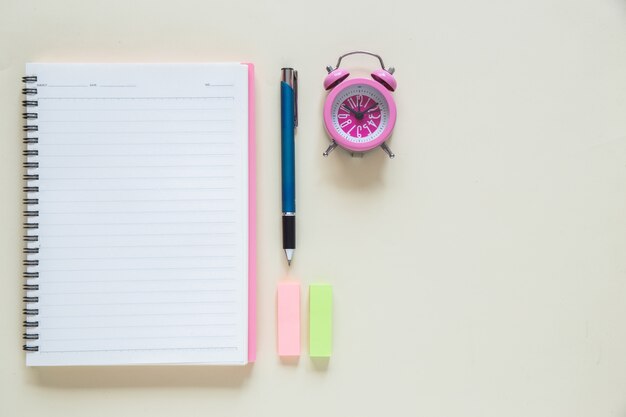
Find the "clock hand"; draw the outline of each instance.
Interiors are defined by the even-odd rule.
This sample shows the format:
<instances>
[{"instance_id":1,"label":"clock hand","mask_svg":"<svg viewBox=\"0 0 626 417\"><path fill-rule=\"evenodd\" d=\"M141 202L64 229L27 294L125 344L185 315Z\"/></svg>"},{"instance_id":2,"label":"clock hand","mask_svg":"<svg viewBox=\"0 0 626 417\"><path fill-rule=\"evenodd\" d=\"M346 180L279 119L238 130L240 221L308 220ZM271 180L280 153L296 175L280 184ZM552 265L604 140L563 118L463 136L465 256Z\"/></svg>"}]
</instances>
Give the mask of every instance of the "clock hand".
<instances>
[{"instance_id":1,"label":"clock hand","mask_svg":"<svg viewBox=\"0 0 626 417\"><path fill-rule=\"evenodd\" d=\"M349 107L345 104L342 104L342 107L354 115L357 119L357 120L361 120L363 118L364 114L369 112L374 111L374 108L378 107L378 103L375 103L367 109L362 111L357 111ZM359 110L360 108L360 102L359 104Z\"/></svg>"},{"instance_id":2,"label":"clock hand","mask_svg":"<svg viewBox=\"0 0 626 417\"><path fill-rule=\"evenodd\" d=\"M362 112L363 113L367 113L371 111L373 111L374 108L378 106L378 103L375 103L375 104L371 106L367 109Z\"/></svg>"},{"instance_id":3,"label":"clock hand","mask_svg":"<svg viewBox=\"0 0 626 417\"><path fill-rule=\"evenodd\" d=\"M353 114L358 117L359 114L360 113L352 109L345 104L341 105L347 110Z\"/></svg>"}]
</instances>

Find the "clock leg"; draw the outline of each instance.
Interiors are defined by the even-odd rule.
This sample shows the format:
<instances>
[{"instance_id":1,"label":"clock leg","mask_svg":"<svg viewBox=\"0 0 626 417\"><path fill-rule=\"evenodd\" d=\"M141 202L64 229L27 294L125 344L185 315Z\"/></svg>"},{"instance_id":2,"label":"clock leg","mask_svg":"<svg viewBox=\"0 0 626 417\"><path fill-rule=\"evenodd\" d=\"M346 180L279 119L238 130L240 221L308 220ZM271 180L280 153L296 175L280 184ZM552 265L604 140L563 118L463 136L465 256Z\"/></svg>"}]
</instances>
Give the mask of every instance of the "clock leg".
<instances>
[{"instance_id":1,"label":"clock leg","mask_svg":"<svg viewBox=\"0 0 626 417\"><path fill-rule=\"evenodd\" d=\"M336 142L334 140L328 147L326 150L323 154L324 157L326 157L338 146Z\"/></svg>"},{"instance_id":2,"label":"clock leg","mask_svg":"<svg viewBox=\"0 0 626 417\"><path fill-rule=\"evenodd\" d=\"M383 150L383 152L384 150L391 159L395 158L395 155L387 145L384 141L381 145L380 145Z\"/></svg>"}]
</instances>

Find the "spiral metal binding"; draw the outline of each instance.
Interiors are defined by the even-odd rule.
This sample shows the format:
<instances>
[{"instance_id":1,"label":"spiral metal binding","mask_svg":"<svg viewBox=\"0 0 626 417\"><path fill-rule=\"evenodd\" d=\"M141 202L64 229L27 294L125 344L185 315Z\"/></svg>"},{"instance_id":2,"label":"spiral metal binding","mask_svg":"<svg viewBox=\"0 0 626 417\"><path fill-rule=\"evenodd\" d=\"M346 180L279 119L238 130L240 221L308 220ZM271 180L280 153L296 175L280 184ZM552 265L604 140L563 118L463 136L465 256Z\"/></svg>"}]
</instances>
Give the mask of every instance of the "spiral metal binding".
<instances>
[{"instance_id":1,"label":"spiral metal binding","mask_svg":"<svg viewBox=\"0 0 626 417\"><path fill-rule=\"evenodd\" d=\"M32 232L38 229L39 223L30 220L39 216L39 212L36 207L39 202L37 195L39 188L34 182L39 181L39 175L35 172L39 168L38 155L38 150L32 147L38 145L38 138L32 135L39 130L35 122L38 118L38 114L34 110L38 105L36 98L37 88L31 87L32 83L37 82L37 76L24 76L21 81L26 85L21 92L29 98L21 102L25 110L21 117L26 121L23 127L25 134L23 141L26 148L22 154L26 159L23 165L26 171L23 178L25 182L23 189L25 196L23 203L25 207L23 214L25 220L23 225L26 232L23 238L25 245L23 249L24 257L23 264L26 268L22 275L26 282L23 286L25 293L23 300L24 304L23 313L25 317L23 324L24 329L23 338L25 342L23 349L29 352L36 352L40 349L36 342L39 338L38 328L39 324L38 316L39 312L38 304L39 300L38 293L40 285L35 282L39 277L39 272L34 270L39 264L37 257L39 251L38 242L40 237Z\"/></svg>"}]
</instances>

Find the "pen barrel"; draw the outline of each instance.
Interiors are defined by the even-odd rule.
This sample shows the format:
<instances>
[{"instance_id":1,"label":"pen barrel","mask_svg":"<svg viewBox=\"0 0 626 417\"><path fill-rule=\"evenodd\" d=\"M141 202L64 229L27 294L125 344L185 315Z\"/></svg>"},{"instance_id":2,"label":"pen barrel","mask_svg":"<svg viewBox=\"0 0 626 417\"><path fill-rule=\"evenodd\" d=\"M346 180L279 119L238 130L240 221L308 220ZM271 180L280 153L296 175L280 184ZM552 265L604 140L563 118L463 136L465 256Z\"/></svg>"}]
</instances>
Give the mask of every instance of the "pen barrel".
<instances>
[{"instance_id":1,"label":"pen barrel","mask_svg":"<svg viewBox=\"0 0 626 417\"><path fill-rule=\"evenodd\" d=\"M281 163L282 185L282 212L288 212L295 213L295 154L294 131L295 127L294 114L294 89L283 80L281 83Z\"/></svg>"}]
</instances>

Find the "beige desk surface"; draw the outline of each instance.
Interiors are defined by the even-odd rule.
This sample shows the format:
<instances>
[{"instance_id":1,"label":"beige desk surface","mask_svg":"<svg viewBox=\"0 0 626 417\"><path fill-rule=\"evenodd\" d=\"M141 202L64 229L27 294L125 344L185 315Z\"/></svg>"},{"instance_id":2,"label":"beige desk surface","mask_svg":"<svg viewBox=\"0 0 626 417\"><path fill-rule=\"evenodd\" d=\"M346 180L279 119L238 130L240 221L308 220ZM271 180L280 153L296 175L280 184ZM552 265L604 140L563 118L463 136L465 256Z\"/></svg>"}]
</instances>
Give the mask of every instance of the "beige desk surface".
<instances>
[{"instance_id":1,"label":"beige desk surface","mask_svg":"<svg viewBox=\"0 0 626 417\"><path fill-rule=\"evenodd\" d=\"M0 0L0 263L0 416L477 416L626 416L626 4L625 0L429 1L209 1L68 1ZM174 367L25 369L21 343L21 207L20 78L26 61L90 62L253 61L257 67L259 229L258 363L244 368ZM300 128L297 135L298 247L291 274L305 283L324 280L335 285L335 353L327 365L313 363L305 353L297 363L281 363L275 353L274 284L288 274L280 246L278 69L289 64L300 70ZM327 144L320 117L325 94L321 87L325 65L334 64L339 53L359 48L380 52L388 64L397 67L399 119L391 145L398 157L390 162L380 150L358 160L338 151L326 160L320 155ZM370 59L355 59L346 63L364 70L374 65Z\"/></svg>"}]
</instances>

